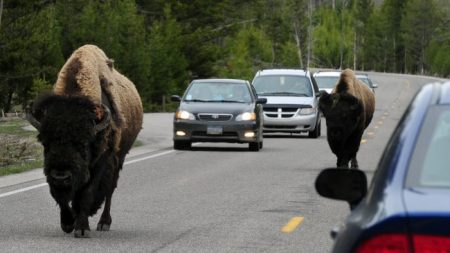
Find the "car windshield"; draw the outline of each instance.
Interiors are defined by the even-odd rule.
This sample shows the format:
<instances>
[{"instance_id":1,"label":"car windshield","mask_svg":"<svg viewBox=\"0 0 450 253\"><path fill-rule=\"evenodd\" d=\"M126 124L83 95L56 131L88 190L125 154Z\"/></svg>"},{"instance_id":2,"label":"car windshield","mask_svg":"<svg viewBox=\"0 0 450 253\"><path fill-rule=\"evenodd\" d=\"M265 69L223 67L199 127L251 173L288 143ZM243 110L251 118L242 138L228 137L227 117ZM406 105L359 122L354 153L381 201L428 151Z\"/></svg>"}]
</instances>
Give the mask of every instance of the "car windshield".
<instances>
[{"instance_id":1,"label":"car windshield","mask_svg":"<svg viewBox=\"0 0 450 253\"><path fill-rule=\"evenodd\" d=\"M339 76L316 76L315 79L320 90L321 89L333 89L337 82L338 82Z\"/></svg>"},{"instance_id":2,"label":"car windshield","mask_svg":"<svg viewBox=\"0 0 450 253\"><path fill-rule=\"evenodd\" d=\"M424 122L424 125L420 133L418 141L416 145L410 165L407 181L407 186L410 187L420 186L425 187L445 187L450 188L450 106L435 106L430 109Z\"/></svg>"},{"instance_id":3,"label":"car windshield","mask_svg":"<svg viewBox=\"0 0 450 253\"><path fill-rule=\"evenodd\" d=\"M185 95L183 100L189 102L218 102L241 103L248 103L252 102L250 91L248 87L245 83L214 82L193 82L187 91Z\"/></svg>"},{"instance_id":4,"label":"car windshield","mask_svg":"<svg viewBox=\"0 0 450 253\"><path fill-rule=\"evenodd\" d=\"M308 78L304 76L282 75L275 75L271 76L259 76L253 81L253 85L257 91L258 95L269 96L297 96L312 97L313 94L310 82Z\"/></svg>"},{"instance_id":5,"label":"car windshield","mask_svg":"<svg viewBox=\"0 0 450 253\"><path fill-rule=\"evenodd\" d=\"M356 77L370 88L371 87L371 83L370 79L366 76L358 76Z\"/></svg>"}]
</instances>

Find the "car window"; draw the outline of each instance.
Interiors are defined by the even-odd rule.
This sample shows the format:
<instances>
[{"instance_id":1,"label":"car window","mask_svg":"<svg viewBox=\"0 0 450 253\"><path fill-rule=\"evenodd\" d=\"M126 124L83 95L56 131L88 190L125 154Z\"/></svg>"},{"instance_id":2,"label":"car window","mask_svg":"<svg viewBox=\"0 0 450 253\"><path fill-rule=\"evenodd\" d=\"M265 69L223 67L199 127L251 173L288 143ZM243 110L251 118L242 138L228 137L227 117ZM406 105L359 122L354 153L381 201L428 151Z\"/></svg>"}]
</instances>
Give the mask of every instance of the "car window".
<instances>
[{"instance_id":1,"label":"car window","mask_svg":"<svg viewBox=\"0 0 450 253\"><path fill-rule=\"evenodd\" d=\"M337 82L338 82L339 76L334 76L336 77L330 76L315 76L315 79L320 89L333 89Z\"/></svg>"},{"instance_id":2,"label":"car window","mask_svg":"<svg viewBox=\"0 0 450 253\"><path fill-rule=\"evenodd\" d=\"M250 91L248 87L245 83L236 83L214 82L195 82L191 84L184 97L184 101L207 102L235 102L248 103L252 102Z\"/></svg>"},{"instance_id":3,"label":"car window","mask_svg":"<svg viewBox=\"0 0 450 253\"><path fill-rule=\"evenodd\" d=\"M270 75L266 76L259 76L254 79L253 84L256 90L258 95L266 95L268 96L273 95L300 96L311 97L313 94L311 84L309 80L306 76L280 75Z\"/></svg>"},{"instance_id":4,"label":"car window","mask_svg":"<svg viewBox=\"0 0 450 253\"><path fill-rule=\"evenodd\" d=\"M370 88L371 88L372 84L371 86L371 82L369 78L365 76L361 77L356 77L365 84Z\"/></svg>"},{"instance_id":5,"label":"car window","mask_svg":"<svg viewBox=\"0 0 450 253\"><path fill-rule=\"evenodd\" d=\"M407 186L410 187L420 186L425 187L450 187L450 106L436 106L431 108L430 108L428 112L411 160L407 181Z\"/></svg>"}]
</instances>

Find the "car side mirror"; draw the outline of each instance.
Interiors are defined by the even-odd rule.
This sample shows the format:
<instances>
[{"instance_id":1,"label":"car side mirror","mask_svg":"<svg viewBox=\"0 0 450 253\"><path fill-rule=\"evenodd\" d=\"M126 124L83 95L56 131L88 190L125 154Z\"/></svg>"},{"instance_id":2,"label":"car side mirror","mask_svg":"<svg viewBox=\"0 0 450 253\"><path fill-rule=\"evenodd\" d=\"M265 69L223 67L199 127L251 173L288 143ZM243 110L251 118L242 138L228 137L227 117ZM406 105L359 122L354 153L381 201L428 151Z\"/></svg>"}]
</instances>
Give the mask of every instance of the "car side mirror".
<instances>
[{"instance_id":1,"label":"car side mirror","mask_svg":"<svg viewBox=\"0 0 450 253\"><path fill-rule=\"evenodd\" d=\"M352 208L358 204L367 194L367 180L366 176L364 172L356 169L338 168L329 168L324 170L320 173L316 179L315 183L315 187L318 194L325 197L337 200L343 200L348 202Z\"/></svg>"},{"instance_id":2,"label":"car side mirror","mask_svg":"<svg viewBox=\"0 0 450 253\"><path fill-rule=\"evenodd\" d=\"M372 83L372 88L378 88L378 84L374 83Z\"/></svg>"},{"instance_id":3,"label":"car side mirror","mask_svg":"<svg viewBox=\"0 0 450 253\"><path fill-rule=\"evenodd\" d=\"M171 97L171 101L174 102L180 102L181 100L180 96L176 95L172 95Z\"/></svg>"},{"instance_id":4,"label":"car side mirror","mask_svg":"<svg viewBox=\"0 0 450 253\"><path fill-rule=\"evenodd\" d=\"M267 98L258 98L256 102L258 104L266 104L267 102Z\"/></svg>"}]
</instances>

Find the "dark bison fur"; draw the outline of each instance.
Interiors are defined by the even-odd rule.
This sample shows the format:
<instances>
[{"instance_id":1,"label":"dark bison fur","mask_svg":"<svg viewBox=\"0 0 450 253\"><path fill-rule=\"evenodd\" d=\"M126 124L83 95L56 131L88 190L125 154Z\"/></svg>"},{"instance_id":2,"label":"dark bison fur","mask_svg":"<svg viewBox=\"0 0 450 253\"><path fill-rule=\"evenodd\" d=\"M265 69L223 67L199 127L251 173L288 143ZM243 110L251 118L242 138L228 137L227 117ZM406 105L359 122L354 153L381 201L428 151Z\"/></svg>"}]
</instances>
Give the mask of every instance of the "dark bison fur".
<instances>
[{"instance_id":1,"label":"dark bison fur","mask_svg":"<svg viewBox=\"0 0 450 253\"><path fill-rule=\"evenodd\" d=\"M102 119L97 118L99 107L86 97L74 97L46 94L35 101L33 108L33 114L40 123L38 138L44 147L44 170L50 189L51 194L61 208L61 228L68 233L76 230L75 236L86 237L89 230L88 216L95 214L106 198L111 196L116 186L119 173L119 157L114 154L114 145L111 141L114 129L106 128L97 133L94 128ZM111 218L109 210L105 210L99 222L100 229L108 229L111 223Z\"/></svg>"},{"instance_id":2,"label":"dark bison fur","mask_svg":"<svg viewBox=\"0 0 450 253\"><path fill-rule=\"evenodd\" d=\"M117 185L118 177L126 156L142 127L143 111L141 100L134 84L127 78L114 69L112 62L101 49L94 45L85 45L74 51L61 70L51 92L39 96L34 100L32 108L26 115L29 122L39 130L38 139L44 146L44 170L51 194L60 207L60 219L62 231L69 233L74 231L75 237L89 237L89 226L88 217L94 215L104 202L103 212L97 225L97 230L104 231L109 230L112 220L110 213L112 195Z\"/></svg>"},{"instance_id":3,"label":"dark bison fur","mask_svg":"<svg viewBox=\"0 0 450 253\"><path fill-rule=\"evenodd\" d=\"M348 167L348 162L353 158L355 158L359 148L364 128L361 124L357 123L362 120L360 116L363 109L362 105L358 99L348 94L337 94L331 95L323 93L320 99L320 108L326 118L327 130L327 140L332 151L337 157L337 167ZM352 167L358 167L356 159L352 162L355 163Z\"/></svg>"},{"instance_id":4,"label":"dark bison fur","mask_svg":"<svg viewBox=\"0 0 450 253\"><path fill-rule=\"evenodd\" d=\"M375 107L375 97L372 91L363 83L356 78L352 70L347 69L342 72L339 80L331 94L322 91L319 101L319 107L323 114L326 120L327 130L327 141L332 151L337 157L337 167L349 168L349 162L351 162L351 168L359 168L356 156L359 149L364 131L368 126L372 119Z\"/></svg>"}]
</instances>

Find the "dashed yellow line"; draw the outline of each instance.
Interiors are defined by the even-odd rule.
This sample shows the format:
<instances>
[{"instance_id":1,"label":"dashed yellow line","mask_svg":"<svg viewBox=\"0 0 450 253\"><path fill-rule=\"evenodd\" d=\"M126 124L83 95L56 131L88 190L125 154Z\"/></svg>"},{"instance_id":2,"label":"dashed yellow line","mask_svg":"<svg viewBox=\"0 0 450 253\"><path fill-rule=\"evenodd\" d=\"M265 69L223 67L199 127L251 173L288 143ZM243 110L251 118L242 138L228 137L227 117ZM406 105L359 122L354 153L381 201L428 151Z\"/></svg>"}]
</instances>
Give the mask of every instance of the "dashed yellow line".
<instances>
[{"instance_id":1,"label":"dashed yellow line","mask_svg":"<svg viewBox=\"0 0 450 253\"><path fill-rule=\"evenodd\" d=\"M300 216L296 216L298 217L294 217L280 230L285 233L290 233L294 231L300 224L304 219L304 217Z\"/></svg>"}]
</instances>

